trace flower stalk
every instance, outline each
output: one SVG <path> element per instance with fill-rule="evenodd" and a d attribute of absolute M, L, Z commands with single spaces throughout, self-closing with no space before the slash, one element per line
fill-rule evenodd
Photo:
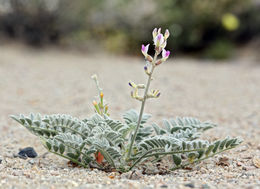
<path fill-rule="evenodd" d="M 148 93 L 152 78 L 152 74 L 153 74 L 155 68 L 163 62 L 166 61 L 170 54 L 170 51 L 166 51 L 165 49 L 167 42 L 167 38 L 168 38 L 170 34 L 168 28 L 165 33 L 165 35 L 161 34 L 161 29 L 160 27 L 157 31 L 157 28 L 155 28 L 152 33 L 155 49 L 155 54 L 153 58 L 148 54 L 149 46 L 151 44 L 145 45 L 147 46 L 143 45 L 142 44 L 141 51 L 147 61 L 151 65 L 151 69 L 149 72 L 147 65 L 145 65 L 144 70 L 148 77 L 146 86 L 142 87 L 145 89 L 143 97 L 138 96 L 138 89 L 140 89 L 139 85 L 134 84 L 133 82 L 129 82 L 129 85 L 134 88 L 134 92 L 131 92 L 131 96 L 136 99 L 142 101 L 141 106 L 139 114 L 139 116 L 136 128 L 133 136 L 131 140 L 127 155 L 127 159 L 128 161 L 132 154 L 132 149 L 139 129 L 144 111 L 145 104 L 147 99 L 150 98 L 157 98 L 159 97 L 161 93 L 157 90 L 152 90 L 152 93 Z M 162 58 L 159 60 L 157 60 L 158 55 L 162 52 Z"/>

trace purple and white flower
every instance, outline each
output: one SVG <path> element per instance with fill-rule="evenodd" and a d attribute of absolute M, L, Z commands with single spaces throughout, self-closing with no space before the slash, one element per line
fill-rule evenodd
<path fill-rule="evenodd" d="M 157 31 L 157 28 L 155 28 L 152 33 L 153 37 L 154 44 L 156 49 L 157 49 L 158 53 L 160 53 L 162 49 L 163 49 L 166 47 L 167 41 L 168 36 L 169 38 L 170 33 L 168 29 L 166 29 L 165 33 L 163 34 L 165 35 L 161 34 L 161 29 L 160 27 Z"/>
<path fill-rule="evenodd" d="M 148 55 L 149 45 L 151 44 L 146 45 L 146 46 L 142 44 L 141 51 L 145 57 L 146 59 Z"/>
<path fill-rule="evenodd" d="M 161 33 L 157 33 L 159 34 L 154 38 L 154 45 L 157 47 L 161 47 L 165 40 L 164 41 L 164 37 Z"/>
<path fill-rule="evenodd" d="M 162 52 L 162 61 L 166 61 L 168 58 L 170 54 L 170 51 L 163 49 Z"/>

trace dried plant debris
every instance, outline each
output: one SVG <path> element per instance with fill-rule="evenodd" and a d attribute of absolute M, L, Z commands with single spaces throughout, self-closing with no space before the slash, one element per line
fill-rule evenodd
<path fill-rule="evenodd" d="M 260 168 L 260 158 L 256 156 L 253 158 L 253 163 L 256 168 Z"/>
<path fill-rule="evenodd" d="M 216 164 L 220 166 L 229 166 L 230 165 L 229 158 L 227 157 L 220 157 L 217 163 Z"/>

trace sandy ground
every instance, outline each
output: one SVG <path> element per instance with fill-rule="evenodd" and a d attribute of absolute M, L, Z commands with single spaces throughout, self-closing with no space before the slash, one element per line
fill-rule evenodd
<path fill-rule="evenodd" d="M 67 161 L 48 153 L 45 158 L 41 156 L 46 152 L 39 140 L 22 127 L 8 117 L 11 114 L 38 112 L 45 114 L 58 113 L 64 113 L 83 118 L 92 113 L 91 102 L 96 94 L 95 86 L 90 77 L 93 73 L 97 73 L 100 78 L 106 98 L 110 105 L 110 113 L 115 118 L 119 118 L 123 112 L 131 108 L 139 109 L 139 103 L 129 97 L 130 89 L 127 84 L 130 79 L 139 83 L 145 82 L 142 59 L 126 57 L 120 57 L 97 54 L 93 55 L 52 49 L 46 50 L 34 50 L 20 46 L 16 47 L 9 45 L 0 47 L 0 162 L 0 188 L 137 188 L 244 188 L 248 189 L 255 188 L 260 188 L 260 170 L 253 165 L 253 158 L 260 158 L 260 64 L 252 62 L 246 63 L 242 59 L 226 63 L 218 63 L 175 58 L 160 66 L 156 72 L 152 87 L 161 90 L 162 94 L 159 99 L 149 101 L 146 107 L 146 112 L 153 114 L 152 121 L 160 123 L 163 117 L 169 118 L 176 116 L 195 116 L 202 120 L 210 120 L 219 124 L 219 127 L 205 133 L 203 137 L 212 140 L 219 138 L 223 138 L 227 135 L 234 136 L 240 136 L 244 139 L 244 143 L 235 149 L 199 164 L 192 170 L 177 170 L 168 175 L 142 175 L 136 172 L 132 179 L 128 179 L 129 174 L 116 175 L 114 179 L 109 178 L 110 174 L 95 170 L 90 171 L 82 168 L 72 168 L 67 165 Z M 32 145 L 40 156 L 38 158 L 25 160 L 13 157 L 20 149 Z M 226 166 L 218 165 L 221 157 L 227 157 Z"/>

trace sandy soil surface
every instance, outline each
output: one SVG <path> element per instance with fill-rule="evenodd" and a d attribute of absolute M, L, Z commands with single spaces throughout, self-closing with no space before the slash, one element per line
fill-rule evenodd
<path fill-rule="evenodd" d="M 110 105 L 111 115 L 115 118 L 119 118 L 123 112 L 131 108 L 139 109 L 139 103 L 130 98 L 130 89 L 127 83 L 130 79 L 139 83 L 145 82 L 142 59 L 126 57 L 120 57 L 97 54 L 93 55 L 52 49 L 46 50 L 35 50 L 26 48 L 22 46 L 14 47 L 9 45 L 0 47 L 0 175 L 0 188 L 137 188 L 248 188 L 260 188 L 260 169 L 253 165 L 253 158 L 260 158 L 260 64 L 251 62 L 247 63 L 243 60 L 218 63 L 185 59 L 172 59 L 157 69 L 152 87 L 161 90 L 162 94 L 158 100 L 152 100 L 147 103 L 146 112 L 153 114 L 152 120 L 160 124 L 163 117 L 168 118 L 178 116 L 195 116 L 202 120 L 210 120 L 219 124 L 219 127 L 205 133 L 203 137 L 212 140 L 219 138 L 223 138 L 227 135 L 234 136 L 241 136 L 245 142 L 237 148 L 199 164 L 191 170 L 177 170 L 168 175 L 143 175 L 137 172 L 132 179 L 128 179 L 129 174 L 117 175 L 112 179 L 111 174 L 95 170 L 68 167 L 67 161 L 51 154 L 43 155 L 46 151 L 39 140 L 25 129 L 9 118 L 10 114 L 37 112 L 44 114 L 64 113 L 83 118 L 93 112 L 91 102 L 96 94 L 95 86 L 90 77 L 93 73 L 97 73 L 100 78 L 106 98 Z M 25 160 L 13 157 L 22 147 L 33 146 L 39 155 L 38 158 Z M 227 157 L 224 163 L 219 162 L 221 157 Z"/>

